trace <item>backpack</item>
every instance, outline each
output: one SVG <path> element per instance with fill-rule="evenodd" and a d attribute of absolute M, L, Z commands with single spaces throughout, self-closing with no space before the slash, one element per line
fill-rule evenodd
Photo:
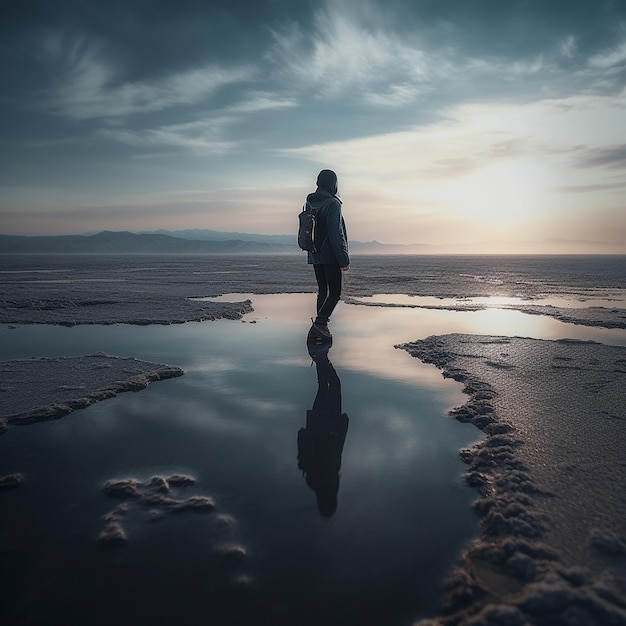
<path fill-rule="evenodd" d="M 307 200 L 303 206 L 303 208 L 299 215 L 298 244 L 301 249 L 310 252 L 319 252 L 326 240 L 326 236 L 320 244 L 319 239 L 318 209 L 314 209 Z"/>

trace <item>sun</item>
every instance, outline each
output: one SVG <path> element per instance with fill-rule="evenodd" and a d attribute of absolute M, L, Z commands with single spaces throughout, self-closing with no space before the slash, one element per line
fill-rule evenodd
<path fill-rule="evenodd" d="M 547 201 L 546 173 L 539 164 L 516 160 L 490 164 L 448 185 L 451 203 L 455 211 L 471 219 L 492 224 L 502 224 L 529 223 L 544 213 Z"/>

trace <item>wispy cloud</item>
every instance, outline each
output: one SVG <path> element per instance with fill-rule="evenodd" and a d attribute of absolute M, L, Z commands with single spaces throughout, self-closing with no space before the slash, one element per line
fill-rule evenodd
<path fill-rule="evenodd" d="M 612 48 L 592 56 L 589 60 L 589 65 L 594 68 L 603 69 L 610 69 L 620 67 L 626 71 L 626 41 L 624 41 Z"/>
<path fill-rule="evenodd" d="M 235 146 L 235 142 L 223 139 L 223 128 L 234 121 L 229 116 L 222 116 L 203 119 L 187 123 L 167 125 L 152 129 L 143 129 L 139 130 L 108 128 L 97 131 L 99 136 L 139 148 L 149 148 L 166 146 L 204 153 L 222 153 L 231 149 Z"/>
<path fill-rule="evenodd" d="M 559 42 L 559 50 L 562 55 L 567 58 L 572 58 L 576 55 L 577 51 L 577 46 L 576 39 L 573 35 L 569 35 L 564 39 Z"/>
<path fill-rule="evenodd" d="M 295 22 L 280 30 L 273 30 L 274 46 L 266 56 L 285 85 L 319 100 L 348 102 L 378 108 L 400 108 L 438 95 L 462 101 L 468 94 L 475 95 L 477 83 L 493 97 L 506 98 L 526 91 L 528 99 L 541 99 L 549 95 L 560 97 L 577 92 L 583 85 L 588 93 L 608 93 L 617 87 L 622 70 L 626 71 L 626 41 L 588 57 L 580 54 L 576 35 L 570 34 L 541 49 L 536 49 L 524 56 L 480 55 L 460 38 L 451 37 L 444 24 L 429 23 L 408 31 L 391 23 L 378 13 L 366 10 L 369 3 L 365 1 L 361 4 L 329 2 L 315 13 L 312 21 L 305 29 Z"/>
<path fill-rule="evenodd" d="M 278 110 L 292 108 L 300 105 L 293 97 L 285 97 L 266 91 L 254 91 L 247 94 L 243 100 L 235 103 L 226 107 L 225 111 L 231 114 L 246 114 L 272 110 Z"/>
<path fill-rule="evenodd" d="M 50 104 L 57 113 L 76 119 L 111 118 L 133 114 L 157 111 L 180 105 L 198 104 L 224 86 L 249 81 L 255 74 L 251 66 L 226 67 L 210 64 L 154 78 L 137 81 L 124 81 L 119 78 L 120 72 L 104 54 L 103 47 L 84 37 L 75 38 L 70 42 L 58 35 L 49 38 L 45 44 L 53 65 L 59 66 L 58 78 L 50 90 Z"/>
<path fill-rule="evenodd" d="M 577 158 L 577 164 L 581 167 L 597 167 L 624 170 L 626 174 L 626 144 L 612 145 L 587 149 L 584 149 L 582 154 Z"/>
<path fill-rule="evenodd" d="M 395 35 L 371 24 L 360 21 L 356 13 L 349 14 L 333 6 L 316 12 L 311 31 L 305 31 L 298 25 L 294 23 L 282 31 L 274 31 L 275 46 L 266 56 L 289 83 L 293 83 L 297 88 L 309 90 L 321 97 L 339 98 L 351 94 L 357 98 L 364 96 L 373 105 L 387 106 L 403 105 L 429 90 L 429 83 L 434 77 L 444 75 L 450 65 L 442 53 L 437 60 L 420 48 L 418 44 L 408 45 Z"/>
<path fill-rule="evenodd" d="M 622 190 L 626 188 L 626 181 L 619 182 L 602 184 L 574 185 L 556 188 L 555 191 L 563 193 L 594 193 L 599 191 L 618 190 Z"/>
<path fill-rule="evenodd" d="M 188 122 L 160 126 L 156 128 L 133 129 L 121 128 L 102 128 L 96 132 L 101 137 L 139 148 L 171 147 L 183 149 L 202 154 L 220 154 L 233 150 L 243 142 L 226 139 L 228 129 L 253 114 L 290 108 L 298 106 L 294 100 L 280 97 L 268 92 L 249 92 L 242 100 L 213 111 L 210 115 Z"/>

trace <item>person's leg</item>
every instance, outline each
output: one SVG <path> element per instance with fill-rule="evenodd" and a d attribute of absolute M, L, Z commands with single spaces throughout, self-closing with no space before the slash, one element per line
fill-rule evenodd
<path fill-rule="evenodd" d="M 328 284 L 326 276 L 325 267 L 323 264 L 314 264 L 313 266 L 318 287 L 318 290 L 316 306 L 316 311 L 318 315 L 328 295 Z"/>
<path fill-rule="evenodd" d="M 318 391 L 313 404 L 312 409 L 326 418 L 332 418 L 336 419 L 340 417 L 342 405 L 341 384 L 339 377 L 336 372 L 326 353 L 325 358 L 315 359 L 318 383 Z"/>
<path fill-rule="evenodd" d="M 326 325 L 341 296 L 342 274 L 338 265 L 324 265 L 325 282 L 328 290 L 328 294 L 318 311 L 318 315 L 315 322 L 321 324 Z"/>

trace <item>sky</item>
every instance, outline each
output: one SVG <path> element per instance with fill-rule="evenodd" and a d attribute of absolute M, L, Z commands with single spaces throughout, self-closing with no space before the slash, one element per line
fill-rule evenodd
<path fill-rule="evenodd" d="M 30 235 L 201 228 L 263 234 L 294 234 L 299 211 L 321 168 L 336 170 L 350 240 L 424 244 L 448 252 L 626 252 L 626 0 L 176 0 L 5 0 L 0 11 L 0 233 Z"/>

